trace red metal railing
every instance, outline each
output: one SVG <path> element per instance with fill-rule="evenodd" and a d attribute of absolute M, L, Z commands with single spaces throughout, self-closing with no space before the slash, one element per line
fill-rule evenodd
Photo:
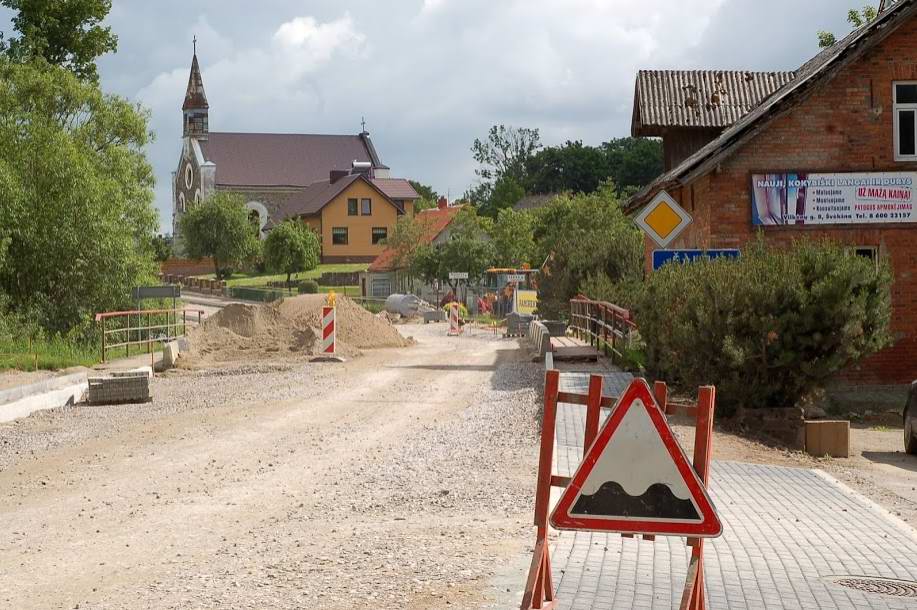
<path fill-rule="evenodd" d="M 95 316 L 95 321 L 101 325 L 101 348 L 102 362 L 106 361 L 108 351 L 124 347 L 126 356 L 130 356 L 131 346 L 138 346 L 138 354 L 143 352 L 146 346 L 146 353 L 153 354 L 153 343 L 164 343 L 186 334 L 188 319 L 188 314 L 197 314 L 197 324 L 201 323 L 204 311 L 181 308 L 172 309 L 140 310 L 100 313 Z M 112 328 L 116 321 L 124 322 L 116 327 Z"/>
<path fill-rule="evenodd" d="M 622 343 L 626 343 L 632 332 L 636 330 L 637 326 L 628 310 L 619 306 L 606 302 L 592 300 L 582 294 L 570 301 L 571 307 L 569 329 L 573 331 L 574 335 L 597 349 L 603 350 L 608 357 L 622 357 L 619 347 Z"/>

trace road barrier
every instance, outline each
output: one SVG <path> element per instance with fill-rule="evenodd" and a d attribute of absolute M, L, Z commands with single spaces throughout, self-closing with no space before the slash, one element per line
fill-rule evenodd
<path fill-rule="evenodd" d="M 548 537 L 550 493 L 553 486 L 567 490 L 572 478 L 553 475 L 554 450 L 558 403 L 586 406 L 584 430 L 584 459 L 598 437 L 602 408 L 615 408 L 619 397 L 603 396 L 603 376 L 591 375 L 587 394 L 559 392 L 560 372 L 548 369 L 545 376 L 544 393 L 544 407 L 537 482 L 535 497 L 534 524 L 536 528 L 536 541 L 520 610 L 549 610 L 558 608 L 554 589 Z M 708 488 L 713 434 L 713 418 L 715 407 L 715 388 L 702 386 L 696 403 L 669 401 L 667 385 L 663 382 L 656 382 L 653 388 L 653 395 L 661 411 L 666 415 L 682 414 L 695 418 L 695 437 L 693 467 L 701 486 Z M 679 610 L 705 610 L 707 606 L 705 596 L 703 553 L 704 538 L 688 538 L 687 543 L 692 549 L 688 572 Z M 642 540 L 652 542 L 655 536 L 644 534 Z M 623 538 L 635 538 L 635 534 L 622 534 Z"/>
<path fill-rule="evenodd" d="M 608 302 L 596 301 L 582 295 L 570 301 L 571 311 L 569 329 L 575 337 L 604 352 L 612 360 L 624 358 L 620 348 L 628 341 L 630 336 L 637 328 L 630 312 L 626 309 Z"/>
<path fill-rule="evenodd" d="M 460 321 L 460 308 L 458 303 L 452 303 L 449 312 L 449 327 L 448 336 L 458 336 L 462 334 L 463 330 Z"/>
<path fill-rule="evenodd" d="M 197 315 L 197 325 L 201 324 L 204 311 L 199 310 L 180 308 L 172 309 L 140 310 L 100 313 L 95 316 L 95 322 L 101 326 L 101 352 L 102 362 L 106 362 L 107 352 L 113 349 L 125 348 L 126 356 L 130 356 L 131 346 L 138 346 L 137 354 L 142 353 L 145 347 L 147 353 L 153 354 L 153 343 L 163 343 L 171 341 L 186 334 L 189 313 Z"/>
<path fill-rule="evenodd" d="M 547 326 L 542 322 L 538 320 L 532 320 L 529 325 L 528 336 L 532 343 L 538 357 L 545 357 L 547 353 L 552 352 L 551 335 Z"/>
<path fill-rule="evenodd" d="M 336 344 L 335 338 L 336 334 L 335 326 L 336 312 L 335 307 L 329 306 L 322 306 L 322 355 L 329 356 L 335 356 Z"/>

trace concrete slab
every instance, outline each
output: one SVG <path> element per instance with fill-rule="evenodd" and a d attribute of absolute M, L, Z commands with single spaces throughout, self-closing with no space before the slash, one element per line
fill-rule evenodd
<path fill-rule="evenodd" d="M 725 525 L 725 534 L 706 546 L 707 590 L 711 609 L 866 609 L 899 610 L 917 608 L 917 597 L 884 595 L 847 588 L 837 583 L 846 576 L 887 578 L 917 585 L 917 535 L 911 528 L 874 503 L 820 471 L 730 462 L 713 462 L 711 492 Z M 687 569 L 688 551 L 683 539 L 658 537 L 655 543 L 603 534 L 563 532 L 554 539 L 552 561 L 561 609 L 677 609 Z M 556 437 L 557 459 L 556 474 L 570 476 L 582 458 L 584 407 L 560 404 Z M 560 387 L 565 391 L 581 391 L 587 376 L 563 374 Z M 606 375 L 607 384 L 626 384 L 630 380 L 624 373 Z"/>
<path fill-rule="evenodd" d="M 35 412 L 74 404 L 81 401 L 84 394 L 88 388 L 88 381 L 87 372 L 79 372 L 71 374 L 52 377 L 33 383 L 15 387 L 0 391 L 0 423 L 4 423 L 28 416 Z"/>

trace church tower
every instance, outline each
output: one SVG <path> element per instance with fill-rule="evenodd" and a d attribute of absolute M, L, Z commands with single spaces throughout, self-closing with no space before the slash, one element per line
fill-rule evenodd
<path fill-rule="evenodd" d="M 183 105 L 183 137 L 192 137 L 200 139 L 206 139 L 209 132 L 209 106 L 204 89 L 202 78 L 196 54 L 196 43 L 186 94 Z"/>

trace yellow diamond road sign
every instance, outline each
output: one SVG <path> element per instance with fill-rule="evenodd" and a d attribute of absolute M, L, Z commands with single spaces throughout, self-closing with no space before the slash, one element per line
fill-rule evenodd
<path fill-rule="evenodd" d="M 644 209 L 636 218 L 636 222 L 661 248 L 665 248 L 683 232 L 693 221 L 692 217 L 666 192 L 662 190 Z"/>

